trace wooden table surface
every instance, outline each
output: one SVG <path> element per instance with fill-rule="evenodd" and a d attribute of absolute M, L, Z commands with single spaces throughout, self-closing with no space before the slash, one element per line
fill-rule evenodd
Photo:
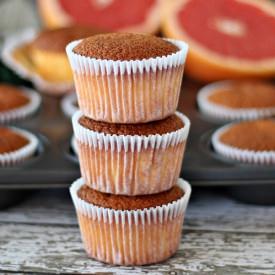
<path fill-rule="evenodd" d="M 144 273 L 156 274 L 173 271 L 178 274 L 275 274 L 275 206 L 264 206 L 246 205 L 235 201 L 223 194 L 203 189 L 193 193 L 192 199 L 187 211 L 181 243 L 177 254 L 169 260 L 160 264 L 141 267 L 121 267 L 107 265 L 87 258 L 83 249 L 74 209 L 68 194 L 65 190 L 40 191 L 20 204 L 5 210 L 0 211 L 0 274 L 18 273 L 22 274 L 69 274 L 103 272 L 116 272 L 121 274 Z"/>

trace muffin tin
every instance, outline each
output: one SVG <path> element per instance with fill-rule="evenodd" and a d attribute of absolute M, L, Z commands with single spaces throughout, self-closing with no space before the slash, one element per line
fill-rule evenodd
<path fill-rule="evenodd" d="M 179 106 L 179 110 L 188 116 L 191 121 L 191 130 L 183 164 L 184 169 L 181 175 L 185 179 L 190 181 L 193 186 L 227 186 L 232 194 L 239 198 L 250 202 L 267 203 L 275 203 L 275 171 L 274 166 L 267 167 L 243 164 L 237 163 L 224 158 L 213 151 L 211 144 L 211 136 L 215 129 L 225 124 L 202 115 L 198 110 L 196 104 L 196 95 L 198 90 L 202 85 L 184 79 Z M 42 104 L 40 110 L 30 118 L 11 124 L 31 131 L 37 135 L 40 141 L 39 149 L 34 157 L 17 166 L 5 168 L 0 168 L 0 190 L 52 188 L 67 187 L 76 179 L 80 176 L 78 161 L 71 147 L 72 128 L 70 119 L 62 112 L 60 105 L 60 99 L 42 94 Z M 5 69 L 5 80 L 17 84 L 22 84 L 22 81 L 13 75 L 10 71 Z M 23 82 L 23 84 L 31 85 L 29 83 Z M 4 71 L 3 66 L 0 71 Z"/>

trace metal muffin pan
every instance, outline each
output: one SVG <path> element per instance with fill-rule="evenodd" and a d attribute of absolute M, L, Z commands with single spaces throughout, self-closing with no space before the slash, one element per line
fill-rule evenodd
<path fill-rule="evenodd" d="M 179 106 L 179 110 L 188 115 L 191 121 L 191 132 L 189 136 L 187 147 L 182 170 L 182 176 L 188 179 L 195 185 L 205 186 L 234 185 L 273 183 L 275 184 L 275 166 L 264 166 L 240 163 L 224 157 L 214 151 L 211 144 L 211 138 L 214 131 L 227 123 L 215 120 L 200 113 L 197 107 L 196 100 L 197 91 L 199 90 L 200 86 L 199 84 L 187 82 L 183 87 Z"/>
<path fill-rule="evenodd" d="M 259 166 L 242 164 L 226 159 L 214 152 L 210 141 L 213 131 L 224 124 L 206 117 L 199 112 L 196 105 L 196 95 L 198 90 L 202 85 L 184 79 L 182 87 L 182 91 L 179 106 L 179 110 L 186 114 L 191 120 L 191 128 L 184 160 L 182 170 L 181 176 L 190 181 L 193 186 L 203 186 L 207 187 L 212 186 L 227 186 L 232 194 L 239 198 L 250 202 L 269 203 L 275 203 L 275 167 Z M 40 148 L 36 156 L 19 165 L 10 167 L 0 168 L 0 189 L 13 190 L 68 187 L 72 181 L 81 176 L 77 159 L 71 147 L 72 128 L 70 119 L 68 119 L 61 109 L 60 104 L 60 98 L 42 95 L 42 105 L 39 111 L 31 117 L 24 120 L 12 124 L 12 125 L 26 129 L 36 134 L 41 142 Z M 13 83 L 22 84 L 14 75 L 11 78 L 10 74 L 8 80 Z M 249 188 L 253 188 L 254 192 L 248 193 Z"/>
<path fill-rule="evenodd" d="M 193 83 L 189 81 L 184 81 L 179 106 L 179 110 L 185 113 L 191 119 L 191 131 L 188 140 L 187 148 L 183 164 L 181 176 L 189 180 L 193 186 L 206 187 L 226 187 L 226 190 L 235 198 L 248 203 L 271 204 L 275 204 L 275 166 L 264 166 L 240 163 L 224 157 L 215 152 L 211 144 L 211 138 L 214 131 L 227 123 L 216 120 L 213 118 L 207 117 L 199 112 L 196 101 L 196 96 L 199 89 L 202 85 L 197 83 Z"/>

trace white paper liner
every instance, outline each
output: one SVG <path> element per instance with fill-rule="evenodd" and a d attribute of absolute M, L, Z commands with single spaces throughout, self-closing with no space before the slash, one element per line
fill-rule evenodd
<path fill-rule="evenodd" d="M 208 100 L 209 96 L 210 96 L 218 90 L 225 87 L 231 86 L 234 81 L 227 80 L 229 81 L 222 81 L 209 84 L 200 89 L 197 96 L 197 101 L 200 111 L 205 114 L 216 119 L 221 120 L 250 120 L 268 117 L 271 117 L 275 115 L 275 107 L 261 108 L 232 108 L 216 104 Z"/>
<path fill-rule="evenodd" d="M 75 106 L 75 103 L 77 103 L 77 97 L 75 93 L 71 93 L 73 94 L 69 94 L 63 97 L 61 101 L 61 106 L 62 110 L 67 117 L 71 118 L 75 112 L 79 110 L 80 109 Z"/>
<path fill-rule="evenodd" d="M 10 121 L 22 119 L 33 114 L 39 107 L 41 103 L 41 97 L 38 93 L 31 89 L 23 87 L 20 87 L 22 93 L 28 97 L 30 101 L 26 105 L 16 108 L 6 111 L 0 111 L 0 123 L 10 122 Z"/>
<path fill-rule="evenodd" d="M 139 135 L 114 135 L 96 132 L 88 129 L 79 124 L 79 120 L 83 115 L 82 111 L 77 111 L 72 118 L 72 122 L 75 136 L 77 140 L 88 145 L 101 150 L 109 151 L 108 150 L 114 151 L 115 150 L 119 152 L 122 150 L 134 152 L 135 151 L 139 152 L 142 148 L 146 149 L 149 147 L 153 149 L 164 149 L 170 146 L 175 146 L 180 143 L 186 140 L 188 136 L 190 127 L 190 122 L 188 118 L 180 112 L 176 112 L 176 115 L 184 122 L 184 127 L 172 132 L 161 135 L 158 134 L 154 135 L 145 136 Z"/>
<path fill-rule="evenodd" d="M 184 216 L 191 193 L 191 188 L 188 182 L 181 179 L 178 180 L 178 185 L 184 192 L 183 197 L 175 201 L 165 205 L 138 210 L 117 210 L 96 206 L 88 203 L 78 197 L 77 192 L 85 182 L 80 178 L 71 185 L 70 191 L 73 202 L 77 211 L 82 237 L 87 253 L 91 256 L 99 260 L 113 264 L 134 265 L 139 265 L 157 262 L 164 260 L 174 254 L 179 244 Z M 101 228 L 96 233 L 93 228 Z M 82 216 L 87 217 L 85 222 L 81 216 Z"/>
<path fill-rule="evenodd" d="M 25 146 L 15 151 L 7 153 L 1 154 L 0 155 L 0 166 L 8 166 L 17 164 L 22 162 L 33 155 L 37 149 L 39 142 L 38 138 L 33 134 L 25 130 L 14 127 L 9 127 L 11 130 L 21 135 L 29 140 L 29 143 Z"/>
<path fill-rule="evenodd" d="M 224 156 L 230 159 L 246 163 L 264 165 L 274 165 L 275 163 L 275 151 L 258 151 L 239 149 L 239 148 L 228 145 L 220 141 L 220 138 L 222 134 L 230 129 L 234 124 L 235 123 L 231 123 L 222 127 L 215 131 L 212 137 L 212 144 L 214 148 L 215 151 Z"/>
<path fill-rule="evenodd" d="M 155 72 L 158 70 L 165 70 L 171 68 L 176 67 L 185 63 L 186 58 L 188 50 L 188 46 L 185 42 L 178 40 L 168 39 L 164 39 L 170 42 L 177 46 L 180 50 L 175 53 L 165 56 L 159 57 L 140 60 L 119 61 L 108 60 L 102 59 L 104 60 L 84 56 L 77 54 L 73 52 L 73 48 L 81 42 L 81 40 L 74 41 L 68 44 L 66 48 L 66 51 L 69 58 L 72 69 L 82 74 L 88 73 L 99 75 L 99 74 L 103 75 L 107 74 L 108 75 L 112 74 L 116 75 L 131 74 L 147 72 Z"/>
<path fill-rule="evenodd" d="M 103 60 L 82 56 L 73 52 L 73 48 L 81 41 L 74 41 L 67 46 L 67 52 L 74 75 L 76 89 L 80 108 L 85 115 L 93 119 L 113 123 L 140 123 L 162 119 L 174 113 L 176 110 L 178 103 L 184 67 L 188 46 L 183 42 L 175 40 L 168 40 L 179 47 L 179 51 L 170 55 L 142 60 L 122 61 Z"/>
<path fill-rule="evenodd" d="M 184 123 L 184 127 L 176 131 L 160 135 L 141 136 L 135 135 L 131 136 L 121 135 L 111 135 L 92 131 L 82 126 L 78 122 L 81 112 L 77 112 L 73 118 L 73 125 L 75 137 L 77 142 L 78 154 L 82 176 L 90 187 L 102 192 L 108 193 L 128 195 L 152 194 L 164 191 L 172 187 L 176 182 L 181 170 L 183 157 L 185 151 L 185 147 L 190 125 L 188 118 L 181 114 L 177 113 Z"/>
<path fill-rule="evenodd" d="M 65 82 L 63 83 L 56 83 L 50 82 L 46 80 L 37 73 L 31 71 L 15 59 L 12 54 L 15 49 L 25 44 L 30 42 L 34 39 L 37 34 L 37 31 L 33 29 L 25 29 L 19 33 L 9 36 L 4 42 L 2 50 L 2 57 L 3 63 L 15 72 L 21 77 L 31 81 L 36 89 L 43 92 L 54 95 L 61 95 L 68 92 L 72 91 L 74 87 L 74 84 L 70 82 L 70 83 Z"/>

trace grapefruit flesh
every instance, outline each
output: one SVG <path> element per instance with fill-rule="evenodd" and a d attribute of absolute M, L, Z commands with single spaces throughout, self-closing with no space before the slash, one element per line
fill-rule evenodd
<path fill-rule="evenodd" d="M 102 5 L 102 6 L 95 1 L 79 0 L 77 1 L 59 0 L 60 5 L 63 9 L 72 19 L 75 22 L 86 25 L 92 25 L 96 27 L 104 29 L 115 30 L 125 28 L 132 25 L 137 25 L 145 21 L 146 17 L 146 11 L 148 11 L 155 5 L 155 0 L 142 0 L 136 1 L 122 0 L 110 1 L 110 4 Z"/>
<path fill-rule="evenodd" d="M 238 58 L 253 59 L 257 60 L 266 58 L 275 57 L 275 18 L 269 15 L 255 7 L 243 3 L 230 0 L 206 0 L 195 0 L 186 4 L 185 8 L 179 11 L 178 16 L 179 20 L 186 32 L 190 36 L 199 43 L 219 54 L 227 56 L 232 56 Z M 203 13 L 198 14 L 196 6 L 199 5 Z M 197 22 L 200 24 L 193 24 Z"/>
<path fill-rule="evenodd" d="M 44 21 L 46 26 L 51 27 L 58 27 L 72 24 L 87 25 L 95 27 L 99 29 L 111 31 L 132 31 L 153 33 L 158 30 L 160 23 L 160 12 L 161 0 L 80 0 L 76 1 L 62 0 L 40 0 L 39 3 L 40 12 Z"/>
<path fill-rule="evenodd" d="M 228 78 L 251 77 L 258 77 L 271 76 L 275 75 L 275 6 L 272 4 L 266 4 L 266 1 L 244 0 L 180 0 L 181 5 L 171 9 L 165 20 L 164 29 L 165 34 L 171 37 L 185 39 L 190 45 L 190 54 L 187 60 L 186 72 L 198 80 L 210 81 Z"/>

